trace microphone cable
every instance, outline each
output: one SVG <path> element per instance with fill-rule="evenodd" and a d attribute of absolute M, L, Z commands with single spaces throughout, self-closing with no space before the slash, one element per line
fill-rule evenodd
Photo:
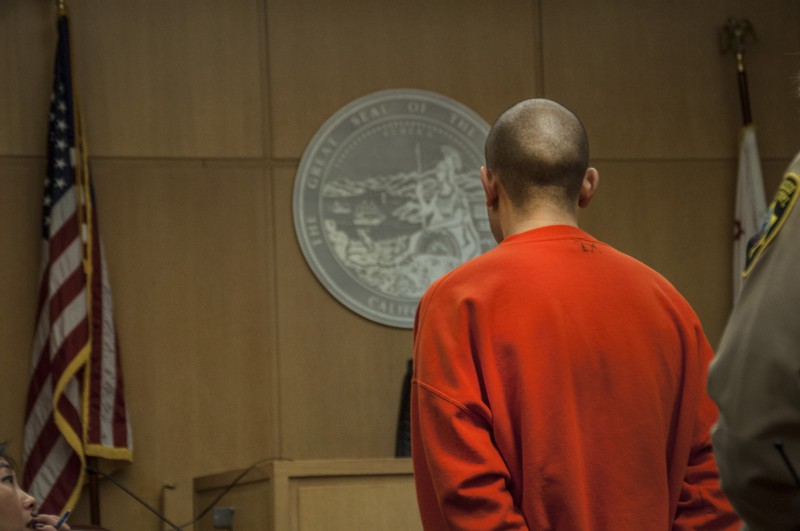
<path fill-rule="evenodd" d="M 87 473 L 105 478 L 115 485 L 173 529 L 177 531 L 181 531 L 186 527 L 194 524 L 204 517 L 218 502 L 250 472 L 259 465 L 272 461 L 292 461 L 291 459 L 281 458 L 266 458 L 258 461 L 252 464 L 237 475 L 235 479 L 222 490 L 195 518 L 188 522 L 178 526 L 133 492 L 110 476 L 105 474 L 94 467 L 88 466 L 84 468 Z"/>
<path fill-rule="evenodd" d="M 237 475 L 237 477 L 218 494 L 194 519 L 180 526 L 180 529 L 194 524 L 203 518 L 215 505 L 253 469 L 262 464 L 272 461 L 292 461 L 291 459 L 281 458 L 267 458 L 258 461 L 252 464 Z"/>
<path fill-rule="evenodd" d="M 143 506 L 176 531 L 181 531 L 181 528 L 176 525 L 155 509 L 151 505 L 110 476 L 103 473 L 94 467 L 88 466 L 84 470 L 90 474 L 99 476 L 108 479 L 113 484 L 122 490 L 141 505 Z"/>

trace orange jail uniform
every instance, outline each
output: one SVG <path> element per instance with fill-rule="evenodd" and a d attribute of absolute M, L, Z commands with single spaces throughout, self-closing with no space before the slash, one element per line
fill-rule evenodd
<path fill-rule="evenodd" d="M 420 512 L 425 530 L 498 530 L 502 529 L 643 531 L 677 529 L 736 529 L 741 524 L 721 490 L 709 434 L 718 412 L 705 391 L 706 369 L 713 354 L 695 312 L 671 284 L 647 266 L 601 242 L 574 226 L 544 227 L 508 237 L 498 247 L 466 263 L 435 282 L 421 299 L 415 322 L 412 397 L 412 456 Z"/>

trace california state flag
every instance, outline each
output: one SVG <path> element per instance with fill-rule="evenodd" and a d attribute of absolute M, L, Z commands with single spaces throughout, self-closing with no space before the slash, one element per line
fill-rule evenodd
<path fill-rule="evenodd" d="M 746 259 L 747 245 L 750 239 L 759 233 L 764 214 L 767 208 L 755 130 L 752 125 L 743 127 L 740 148 L 735 211 L 733 257 L 733 303 L 737 301 L 741 290 Z"/>

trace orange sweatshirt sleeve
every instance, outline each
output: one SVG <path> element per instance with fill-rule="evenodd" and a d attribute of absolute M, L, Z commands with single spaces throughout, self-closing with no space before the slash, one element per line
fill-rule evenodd
<path fill-rule="evenodd" d="M 481 383 L 472 359 L 466 319 L 453 305 L 444 305 L 442 310 L 428 309 L 424 298 L 419 312 L 426 312 L 424 325 L 420 326 L 419 313 L 414 340 L 415 358 L 411 394 L 412 456 L 418 500 L 423 525 L 426 531 L 528 529 L 524 517 L 514 502 L 507 486 L 510 479 L 509 471 L 493 442 L 490 411 L 481 398 Z"/>
<path fill-rule="evenodd" d="M 718 410 L 703 387 L 698 402 L 697 420 L 692 445 L 672 529 L 684 531 L 699 530 L 737 530 L 743 525 L 729 501 L 722 491 L 720 485 L 719 473 L 711 442 L 711 429 L 718 416 Z M 698 348 L 698 359 L 702 360 L 701 382 L 706 382 L 707 368 L 713 356 L 713 352 L 704 335 L 699 331 Z"/>
<path fill-rule="evenodd" d="M 490 428 L 485 419 L 471 411 L 468 406 L 455 401 L 423 383 L 415 380 L 412 384 L 412 456 L 414 463 L 418 499 L 423 525 L 426 530 L 473 530 L 528 529 L 525 520 L 507 488 L 509 473 L 503 460 L 492 443 Z"/>

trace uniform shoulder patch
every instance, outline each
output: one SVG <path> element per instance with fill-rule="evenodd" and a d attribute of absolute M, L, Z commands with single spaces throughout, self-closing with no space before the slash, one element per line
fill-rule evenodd
<path fill-rule="evenodd" d="M 786 219 L 796 203 L 800 186 L 800 178 L 797 173 L 790 172 L 785 175 L 772 202 L 769 207 L 765 221 L 759 234 L 754 237 L 748 245 L 746 261 L 743 276 L 748 276 L 769 245 L 777 235 L 783 226 Z"/>

